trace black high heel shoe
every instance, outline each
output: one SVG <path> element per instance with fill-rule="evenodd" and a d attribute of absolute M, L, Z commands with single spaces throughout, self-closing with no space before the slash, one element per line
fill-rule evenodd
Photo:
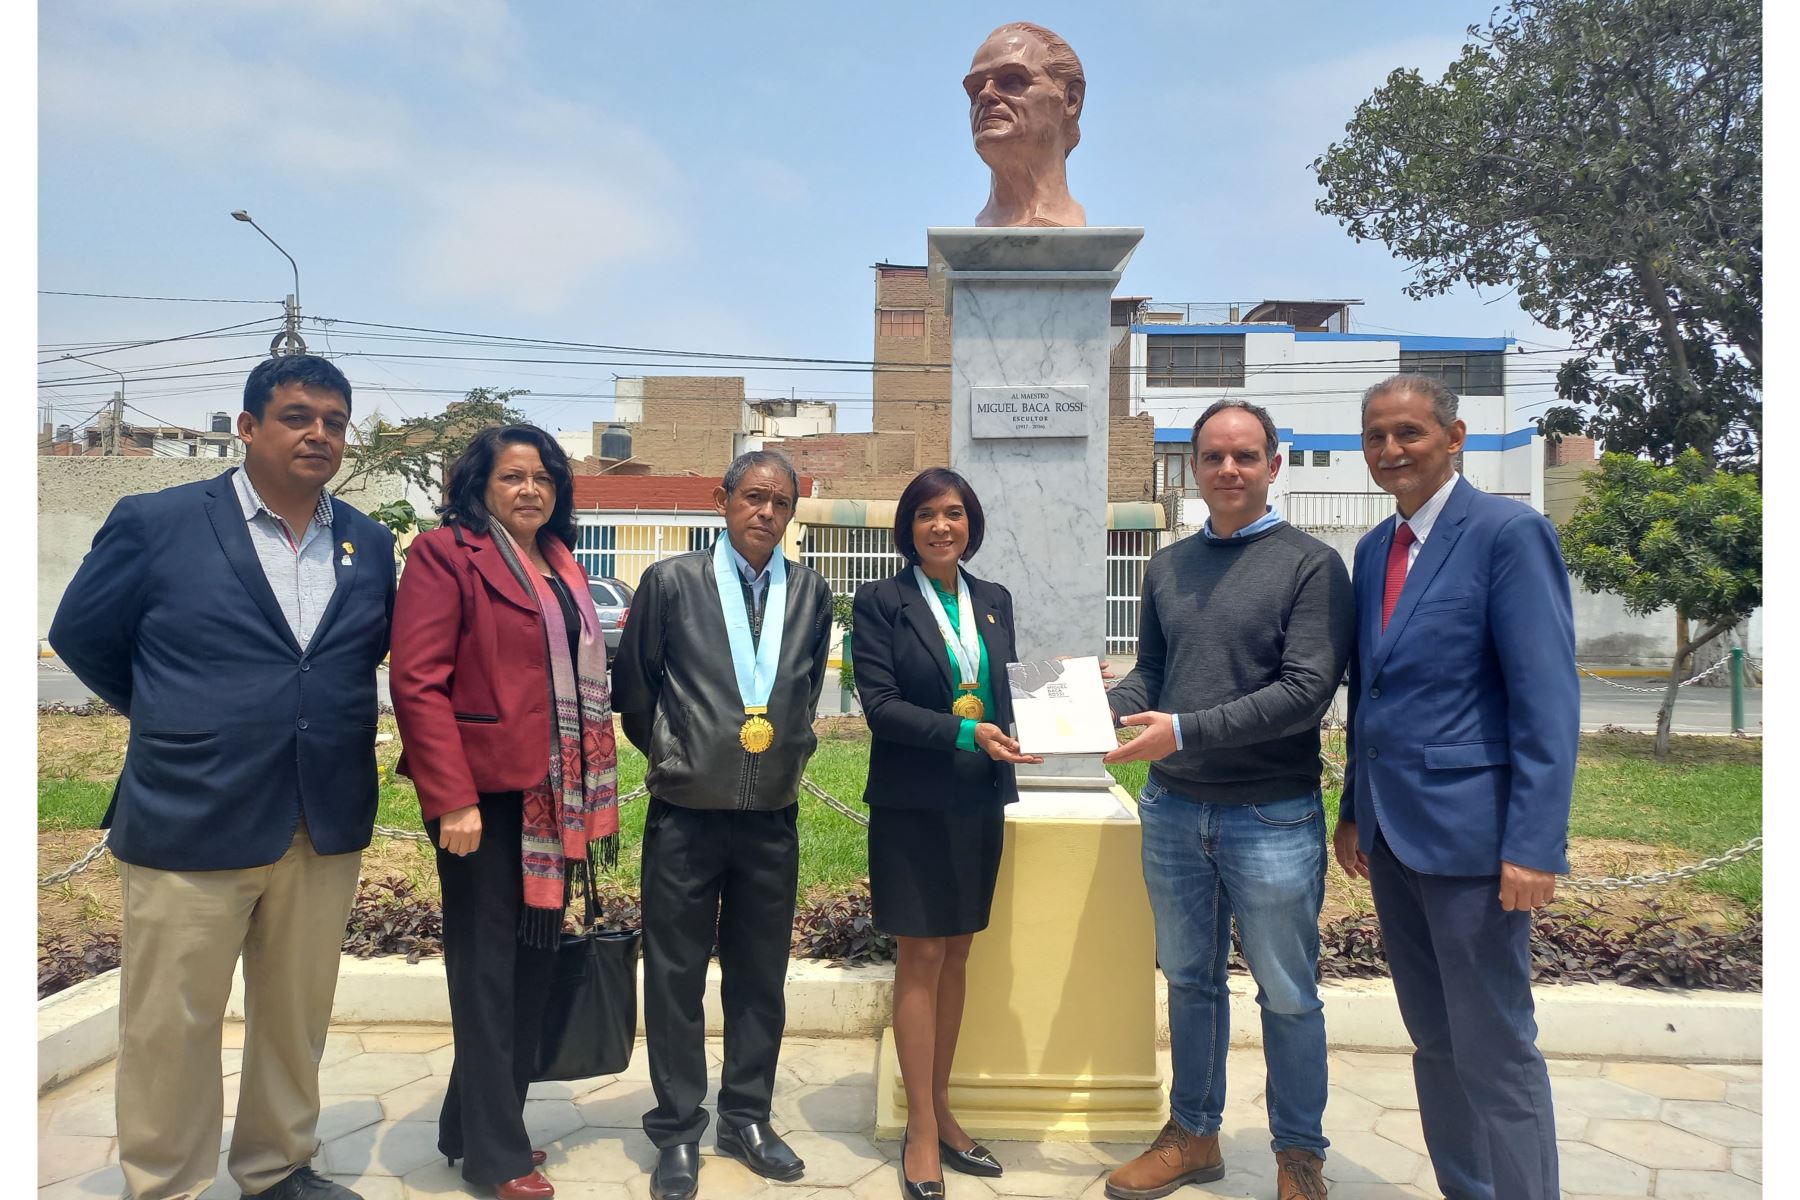
<path fill-rule="evenodd" d="M 903 1131 L 898 1167 L 904 1197 L 908 1200 L 944 1200 L 945 1188 L 942 1180 L 915 1182 L 906 1176 L 905 1155 L 907 1140 L 906 1135 Z"/>
<path fill-rule="evenodd" d="M 957 1172 L 969 1175 L 993 1178 L 1003 1175 L 1003 1167 L 986 1147 L 977 1142 L 965 1151 L 958 1151 L 940 1138 L 939 1143 L 941 1162 Z"/>

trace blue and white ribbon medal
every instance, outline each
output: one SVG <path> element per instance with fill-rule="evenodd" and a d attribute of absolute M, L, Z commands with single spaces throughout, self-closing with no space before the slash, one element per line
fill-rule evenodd
<path fill-rule="evenodd" d="M 775 730 L 767 718 L 768 702 L 776 680 L 783 637 L 787 579 L 785 557 L 777 546 L 771 557 L 760 639 L 752 639 L 749 615 L 728 536 L 721 534 L 713 545 L 714 576 L 726 628 L 733 666 L 746 718 L 740 730 L 740 744 L 751 754 L 764 753 L 773 743 Z"/>

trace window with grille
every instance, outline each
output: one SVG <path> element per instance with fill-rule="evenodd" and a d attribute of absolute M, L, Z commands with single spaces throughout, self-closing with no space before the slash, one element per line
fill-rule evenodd
<path fill-rule="evenodd" d="M 1148 356 L 1146 386 L 1189 388 L 1222 387 L 1243 387 L 1245 382 L 1243 336 L 1183 335 L 1150 335 L 1147 339 Z"/>
<path fill-rule="evenodd" d="M 1157 460 L 1161 470 L 1160 488 L 1165 491 L 1180 491 L 1196 485 L 1189 474 L 1190 458 L 1188 448 L 1184 446 L 1178 449 L 1158 450 Z"/>
<path fill-rule="evenodd" d="M 879 320 L 878 335 L 886 337 L 923 337 L 925 332 L 925 311 L 919 310 L 880 309 L 878 313 Z"/>
<path fill-rule="evenodd" d="M 1311 465 L 1317 467 L 1329 467 L 1331 464 L 1331 452 L 1323 450 L 1315 450 L 1311 452 Z"/>
<path fill-rule="evenodd" d="M 1449 391 L 1460 396 L 1499 396 L 1503 394 L 1504 374 L 1504 353 L 1499 351 L 1443 352 L 1437 351 L 1402 351 L 1398 354 L 1401 372 L 1421 374 L 1439 379 Z"/>

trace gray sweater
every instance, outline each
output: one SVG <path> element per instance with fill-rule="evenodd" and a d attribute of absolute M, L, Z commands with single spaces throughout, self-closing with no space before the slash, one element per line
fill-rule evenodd
<path fill-rule="evenodd" d="M 1354 597 L 1345 563 L 1327 544 L 1282 522 L 1258 534 L 1218 542 L 1196 533 L 1157 553 L 1145 573 L 1136 668 L 1108 694 L 1116 717 L 1142 711 L 1171 712 L 1180 724 L 1183 748 L 1152 764 L 1150 774 L 1161 785 L 1196 800 L 1214 803 L 1256 803 L 1296 797 L 1318 786 L 1321 777 L 1319 724 L 1345 671 L 1354 638 Z"/>

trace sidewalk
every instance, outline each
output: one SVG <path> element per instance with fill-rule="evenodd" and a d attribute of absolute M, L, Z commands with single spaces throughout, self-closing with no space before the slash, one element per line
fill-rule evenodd
<path fill-rule="evenodd" d="M 1725 1200 L 1761 1196 L 1761 1067 L 1553 1060 L 1551 1066 L 1565 1195 Z M 437 1154 L 435 1123 L 452 1057 L 447 1026 L 344 1025 L 333 1028 L 322 1065 L 322 1151 L 314 1166 L 372 1200 L 477 1196 Z M 804 1179 L 792 1185 L 768 1184 L 733 1161 L 713 1156 L 710 1132 L 704 1140 L 700 1200 L 740 1200 L 765 1193 L 792 1200 L 896 1200 L 898 1143 L 872 1141 L 877 1043 L 871 1039 L 787 1039 L 777 1080 L 775 1123 L 809 1166 Z M 526 1119 L 560 1200 L 646 1200 L 654 1152 L 637 1123 L 652 1103 L 641 1046 L 625 1074 L 573 1083 L 534 1085 Z M 1332 1200 L 1438 1196 L 1423 1145 L 1408 1059 L 1404 1055 L 1343 1051 L 1331 1053 L 1331 1098 L 1325 1121 Z M 111 1062 L 40 1097 L 38 1122 L 39 1200 L 113 1200 L 121 1194 L 115 1136 Z M 1142 1147 L 1101 1144 L 994 1142 L 1007 1173 L 996 1181 L 950 1175 L 946 1200 L 1028 1197 L 1102 1200 L 1104 1174 Z M 1184 1187 L 1175 1198 L 1270 1198 L 1275 1184 L 1262 1101 L 1263 1065 L 1259 1050 L 1232 1050 L 1222 1141 L 1229 1173 L 1221 1183 Z M 242 1025 L 226 1026 L 225 1101 L 228 1114 L 236 1101 Z M 204 1200 L 237 1200 L 222 1154 L 218 1180 Z M 708 1053 L 717 1064 L 721 1044 L 714 1039 Z"/>

